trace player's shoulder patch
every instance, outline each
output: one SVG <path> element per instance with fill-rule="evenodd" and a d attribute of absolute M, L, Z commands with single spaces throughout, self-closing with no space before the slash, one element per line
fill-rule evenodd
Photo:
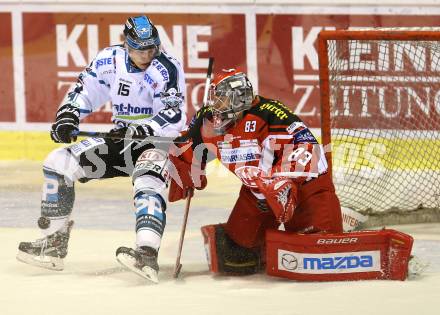
<path fill-rule="evenodd" d="M 160 79 L 161 81 L 166 82 L 174 81 L 176 80 L 177 72 L 176 66 L 165 54 L 161 53 L 161 54 L 153 59 L 148 69 L 156 78 L 156 79 Z"/>
<path fill-rule="evenodd" d="M 100 51 L 92 62 L 92 67 L 95 71 L 101 73 L 101 74 L 105 74 L 111 69 L 112 71 L 115 67 L 115 58 L 118 53 L 123 53 L 123 48 L 120 46 L 110 46 Z"/>

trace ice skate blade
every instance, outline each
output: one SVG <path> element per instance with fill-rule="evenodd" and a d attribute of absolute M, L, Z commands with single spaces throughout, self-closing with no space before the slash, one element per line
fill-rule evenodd
<path fill-rule="evenodd" d="M 129 270 L 150 281 L 157 284 L 159 282 L 158 275 L 157 271 L 150 267 L 146 266 L 145 266 L 141 269 L 136 268 L 135 265 L 136 261 L 132 256 L 121 253 L 121 254 L 117 255 L 116 258 L 119 263 L 123 266 Z"/>
<path fill-rule="evenodd" d="M 58 271 L 62 271 L 64 268 L 63 259 L 56 257 L 46 256 L 42 257 L 40 256 L 36 256 L 20 251 L 19 251 L 16 257 L 18 261 L 34 266 L 46 269 Z"/>

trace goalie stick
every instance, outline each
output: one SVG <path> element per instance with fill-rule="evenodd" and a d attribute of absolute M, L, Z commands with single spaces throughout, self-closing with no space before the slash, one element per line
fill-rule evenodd
<path fill-rule="evenodd" d="M 176 262 L 173 274 L 174 278 L 178 278 L 182 265 L 180 261 L 183 245 L 184 237 L 186 229 L 187 221 L 189 212 L 190 202 L 193 195 L 193 188 L 186 193 L 188 193 L 186 201 L 185 211 L 182 226 Z M 205 87 L 203 99 L 203 108 L 207 103 L 208 92 L 211 80 L 214 60 L 214 58 L 210 56 L 209 60 L 206 79 L 205 83 Z"/>

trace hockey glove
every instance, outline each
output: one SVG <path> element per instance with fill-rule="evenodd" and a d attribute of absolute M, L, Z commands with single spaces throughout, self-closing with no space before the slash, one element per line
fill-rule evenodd
<path fill-rule="evenodd" d="M 207 183 L 207 179 L 204 172 L 203 168 L 192 167 L 191 163 L 189 163 L 171 154 L 170 153 L 169 157 L 174 166 L 175 170 L 171 170 L 171 180 L 168 198 L 170 202 L 179 201 L 177 200 L 185 199 L 189 194 L 193 194 L 194 189 L 202 190 L 206 187 Z"/>
<path fill-rule="evenodd" d="M 71 134 L 75 131 L 78 131 L 79 121 L 79 108 L 75 107 L 70 104 L 65 104 L 59 108 L 56 115 L 56 122 L 52 125 L 50 134 L 53 141 L 57 143 L 71 143 L 72 141 L 76 141 L 77 136 Z"/>
<path fill-rule="evenodd" d="M 297 184 L 292 179 L 284 177 L 279 177 L 268 179 L 260 177 L 254 180 L 260 192 L 265 196 L 267 203 L 273 212 L 278 222 L 283 223 L 288 222 L 293 216 L 297 201 Z"/>
<path fill-rule="evenodd" d="M 145 137 L 154 135 L 154 132 L 152 128 L 148 125 L 139 125 L 131 124 L 127 127 L 115 128 L 111 130 L 110 130 L 109 134 L 115 138 L 114 142 L 118 142 L 123 139 L 129 139 L 133 137 L 134 136 L 145 136 Z"/>

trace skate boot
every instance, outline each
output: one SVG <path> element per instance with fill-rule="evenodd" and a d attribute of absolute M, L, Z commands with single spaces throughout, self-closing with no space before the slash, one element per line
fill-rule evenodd
<path fill-rule="evenodd" d="M 116 257 L 119 263 L 130 270 L 143 277 L 155 283 L 158 283 L 158 275 L 159 267 L 157 261 L 158 252 L 152 248 L 145 246 L 139 248 L 135 249 L 124 247 L 119 247 L 116 252 Z"/>
<path fill-rule="evenodd" d="M 21 242 L 19 245 L 19 250 L 16 258 L 20 261 L 31 265 L 53 270 L 60 271 L 64 269 L 63 259 L 66 257 L 70 232 L 74 222 L 70 220 L 67 224 L 67 228 L 66 232 L 62 232 L 58 231 L 45 237 L 32 242 Z"/>

